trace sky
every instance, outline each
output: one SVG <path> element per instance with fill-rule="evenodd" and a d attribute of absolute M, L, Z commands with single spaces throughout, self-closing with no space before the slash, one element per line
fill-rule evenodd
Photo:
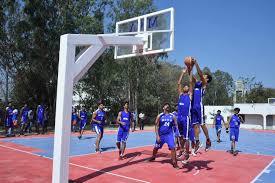
<path fill-rule="evenodd" d="M 270 87 L 275 88 L 275 0 L 153 0 L 159 10 L 174 7 L 175 9 L 175 50 L 168 54 L 171 62 L 179 65 L 183 65 L 183 58 L 190 55 L 196 57 L 201 67 L 209 67 L 211 71 L 220 70 L 230 73 L 236 81 L 240 77 L 251 77 L 255 76 L 257 82 L 262 82 L 265 87 Z"/>

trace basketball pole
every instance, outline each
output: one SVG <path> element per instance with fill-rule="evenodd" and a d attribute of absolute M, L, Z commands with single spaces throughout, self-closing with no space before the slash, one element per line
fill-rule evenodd
<path fill-rule="evenodd" d="M 67 34 L 61 36 L 60 43 L 58 74 L 57 96 L 56 103 L 55 131 L 54 138 L 54 148 L 53 161 L 52 182 L 55 183 L 67 183 L 69 175 L 69 159 L 70 143 L 71 123 L 70 125 L 71 117 L 71 111 L 73 90 L 73 86 L 89 69 L 102 54 L 107 47 L 119 45 L 125 46 L 134 45 L 143 45 L 144 41 L 140 37 L 128 36 L 105 35 L 68 34 Z M 76 56 L 75 55 L 75 50 L 77 46 L 90 46 L 85 51 Z"/>

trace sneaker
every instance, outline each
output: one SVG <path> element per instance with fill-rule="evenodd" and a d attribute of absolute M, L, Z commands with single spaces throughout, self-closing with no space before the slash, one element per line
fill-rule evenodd
<path fill-rule="evenodd" d="M 182 159 L 184 154 L 185 153 L 180 151 L 178 155 L 177 154 L 177 158 Z"/>
<path fill-rule="evenodd" d="M 234 151 L 233 154 L 235 156 L 237 156 L 238 152 L 236 151 Z"/>
<path fill-rule="evenodd" d="M 231 154 L 235 153 L 234 152 L 233 149 L 229 150 L 230 155 Z"/>
<path fill-rule="evenodd" d="M 211 147 L 211 142 L 209 138 L 206 142 L 205 152 L 206 151 L 207 152 Z"/>
<path fill-rule="evenodd" d="M 189 154 L 186 154 L 184 160 L 182 162 L 183 164 L 187 164 L 188 163 L 190 158 Z"/>
<path fill-rule="evenodd" d="M 78 135 L 78 139 L 81 139 L 82 138 L 81 134 L 79 137 Z"/>
<path fill-rule="evenodd" d="M 194 149 L 191 150 L 191 155 L 195 157 L 198 155 L 194 152 Z"/>

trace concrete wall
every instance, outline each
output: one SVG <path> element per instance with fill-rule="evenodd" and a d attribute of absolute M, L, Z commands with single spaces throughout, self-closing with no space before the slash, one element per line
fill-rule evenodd
<path fill-rule="evenodd" d="M 246 123 L 242 124 L 241 125 L 242 128 L 255 129 L 263 129 L 263 116 L 261 115 L 252 114 L 249 114 L 245 115 L 245 122 Z"/>

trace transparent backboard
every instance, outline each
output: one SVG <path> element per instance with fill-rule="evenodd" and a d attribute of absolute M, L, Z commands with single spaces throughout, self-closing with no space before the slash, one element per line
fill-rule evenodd
<path fill-rule="evenodd" d="M 115 59 L 131 57 L 143 55 L 153 54 L 171 51 L 174 49 L 174 9 L 172 8 L 167 9 L 148 14 L 141 16 L 121 21 L 116 23 L 116 36 L 134 36 L 139 37 L 143 40 L 144 44 L 143 45 L 115 46 L 115 56 L 114 54 Z"/>

